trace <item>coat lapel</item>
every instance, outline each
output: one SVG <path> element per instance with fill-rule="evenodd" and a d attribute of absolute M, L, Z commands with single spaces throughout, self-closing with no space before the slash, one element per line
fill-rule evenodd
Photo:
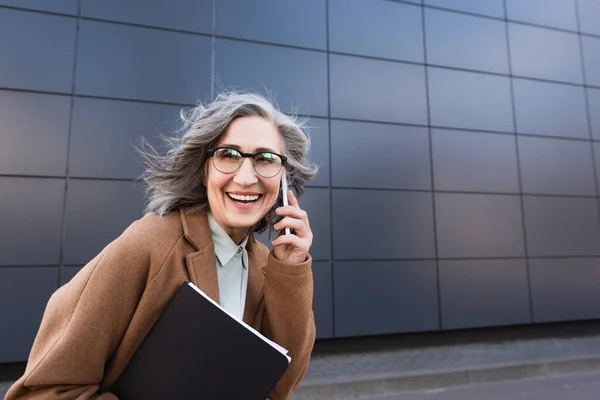
<path fill-rule="evenodd" d="M 214 246 L 208 223 L 207 215 L 203 212 L 192 212 L 187 209 L 180 209 L 180 216 L 185 238 L 199 251 L 186 255 L 186 266 L 191 282 L 217 303 L 220 303 L 218 283 L 218 278 L 216 268 L 216 260 L 214 250 Z"/>
<path fill-rule="evenodd" d="M 219 290 L 218 285 L 218 279 L 215 262 L 214 249 L 206 248 L 198 252 L 187 255 L 186 260 L 188 272 L 192 283 L 195 285 L 213 300 L 220 304 Z"/>
<path fill-rule="evenodd" d="M 186 266 L 191 282 L 216 302 L 220 304 L 215 252 L 206 212 L 193 212 L 188 209 L 180 209 L 180 216 L 185 238 L 199 251 L 186 255 Z M 260 303 L 262 299 L 265 279 L 263 269 L 267 262 L 265 256 L 261 254 L 255 242 L 255 237 L 251 237 L 247 245 L 248 257 L 248 282 L 243 319 L 247 324 L 252 324 Z"/>
<path fill-rule="evenodd" d="M 252 324 L 259 305 L 263 297 L 264 281 L 263 265 L 267 265 L 258 253 L 254 242 L 254 238 L 252 237 L 247 246 L 249 264 L 248 273 L 248 282 L 243 319 L 248 324 Z"/>

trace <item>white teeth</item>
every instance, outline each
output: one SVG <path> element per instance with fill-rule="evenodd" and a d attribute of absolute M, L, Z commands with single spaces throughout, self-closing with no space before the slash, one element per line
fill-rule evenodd
<path fill-rule="evenodd" d="M 230 197 L 235 200 L 246 201 L 254 201 L 258 199 L 259 197 L 259 195 L 240 195 L 229 193 L 228 192 L 229 197 Z"/>

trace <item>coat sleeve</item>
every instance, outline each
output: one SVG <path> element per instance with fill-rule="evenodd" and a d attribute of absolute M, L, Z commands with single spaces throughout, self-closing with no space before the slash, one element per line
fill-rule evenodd
<path fill-rule="evenodd" d="M 24 375 L 8 390 L 5 400 L 35 399 L 78 400 L 90 399 L 115 400 L 116 396 L 107 392 L 102 393 L 100 387 L 106 366 L 121 340 L 143 292 L 147 277 L 147 270 L 140 266 L 140 252 L 130 251 L 125 238 L 118 242 L 114 242 L 93 259 L 68 283 L 57 290 L 48 301 L 38 332 L 31 350 Z"/>
<path fill-rule="evenodd" d="M 268 257 L 268 265 L 265 272 L 264 303 L 264 311 L 262 331 L 265 335 L 288 350 L 292 360 L 288 368 L 269 396 L 270 400 L 280 400 L 287 399 L 296 388 L 306 373 L 315 339 L 316 331 L 312 307 L 313 291 L 312 258 L 300 264 L 291 265 L 283 263 L 276 259 L 271 251 Z"/>

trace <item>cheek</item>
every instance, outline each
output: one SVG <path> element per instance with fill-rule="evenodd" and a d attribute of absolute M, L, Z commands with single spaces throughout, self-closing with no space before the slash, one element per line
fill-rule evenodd
<path fill-rule="evenodd" d="M 206 182 L 207 183 L 206 188 L 209 207 L 214 213 L 223 208 L 224 197 L 223 189 L 227 181 L 215 174 L 211 175 L 209 172 Z"/>
<path fill-rule="evenodd" d="M 269 184 L 267 188 L 269 195 L 269 202 L 270 206 L 272 206 L 276 203 L 279 193 L 280 187 L 278 182 L 269 182 Z"/>
<path fill-rule="evenodd" d="M 228 178 L 222 174 L 214 173 L 216 172 L 209 169 L 207 172 L 207 176 L 205 179 L 205 185 L 208 191 L 209 192 L 220 191 L 224 186 Z"/>

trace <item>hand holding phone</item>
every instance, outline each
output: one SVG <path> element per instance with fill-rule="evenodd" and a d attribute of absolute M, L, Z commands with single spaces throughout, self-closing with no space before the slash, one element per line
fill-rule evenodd
<path fill-rule="evenodd" d="M 309 256 L 309 251 L 312 244 L 313 237 L 307 213 L 300 208 L 297 198 L 289 190 L 287 178 L 285 171 L 283 171 L 281 179 L 281 185 L 283 206 L 275 209 L 276 214 L 283 219 L 273 225 L 273 229 L 280 232 L 285 230 L 285 234 L 282 234 L 276 239 L 271 242 L 274 247 L 273 251 L 276 258 L 286 263 L 295 264 L 305 262 Z M 291 232 L 292 228 L 294 231 L 293 235 Z"/>

